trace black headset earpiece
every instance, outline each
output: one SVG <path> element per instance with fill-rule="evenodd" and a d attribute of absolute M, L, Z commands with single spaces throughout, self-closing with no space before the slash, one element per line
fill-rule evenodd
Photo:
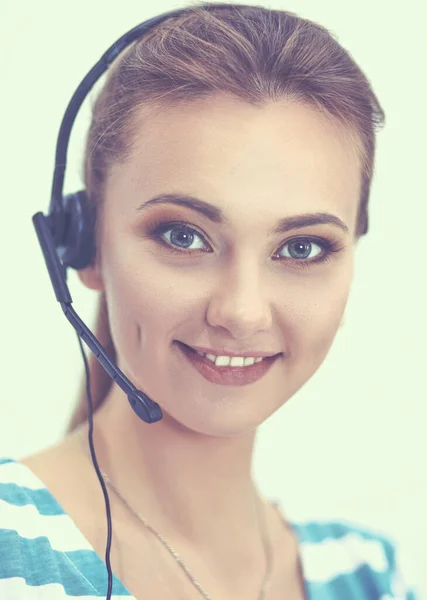
<path fill-rule="evenodd" d="M 56 215 L 54 213 L 51 217 L 51 224 L 57 250 L 60 258 L 65 268 L 70 267 L 77 269 L 82 269 L 90 264 L 94 259 L 96 250 L 95 235 L 95 210 L 91 207 L 85 189 L 77 192 L 62 196 L 61 205 L 62 210 Z"/>

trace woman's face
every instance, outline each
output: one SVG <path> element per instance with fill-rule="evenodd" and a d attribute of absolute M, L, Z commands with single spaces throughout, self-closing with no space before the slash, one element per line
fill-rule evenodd
<path fill-rule="evenodd" d="M 108 179 L 101 223 L 99 264 L 80 274 L 88 286 L 105 290 L 112 333 L 120 366 L 136 386 L 160 404 L 167 417 L 189 429 L 211 435 L 233 435 L 251 431 L 287 401 L 312 377 L 327 355 L 343 315 L 353 275 L 354 235 L 360 191 L 360 165 L 355 148 L 337 129 L 310 108 L 290 103 L 272 103 L 258 109 L 233 98 L 217 96 L 156 114 L 139 122 L 133 153 L 126 162 L 114 166 Z M 204 358 L 199 370 L 181 345 L 216 350 L 211 354 L 279 355 L 261 377 L 259 371 L 267 362 L 227 371 Z M 191 197 L 201 210 L 169 202 L 147 203 L 158 195 L 184 200 Z M 284 220 L 312 214 L 311 224 L 289 223 Z M 317 213 L 328 213 L 334 222 L 317 223 Z"/>

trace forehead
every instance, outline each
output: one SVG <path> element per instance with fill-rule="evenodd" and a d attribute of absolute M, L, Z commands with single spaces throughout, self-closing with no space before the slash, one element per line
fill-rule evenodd
<path fill-rule="evenodd" d="M 256 107 L 235 98 L 217 96 L 154 111 L 149 114 L 141 111 L 134 120 L 132 152 L 126 162 L 112 171 L 112 180 L 139 194 L 140 202 L 158 193 L 179 192 L 190 194 L 215 202 L 225 210 L 232 211 L 243 200 L 246 204 L 257 203 L 266 211 L 271 206 L 275 215 L 280 205 L 282 213 L 300 210 L 319 210 L 319 201 L 326 208 L 333 208 L 349 223 L 356 214 L 359 192 L 361 168 L 357 138 L 341 125 L 317 112 L 313 108 L 292 102 L 278 102 Z"/>

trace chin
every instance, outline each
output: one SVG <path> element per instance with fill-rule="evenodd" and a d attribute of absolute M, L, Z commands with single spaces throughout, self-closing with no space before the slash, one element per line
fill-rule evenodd
<path fill-rule="evenodd" d="M 245 406 L 245 410 L 221 409 L 213 411 L 209 414 L 207 409 L 200 413 L 200 406 L 190 413 L 180 414 L 171 414 L 168 410 L 162 406 L 164 425 L 177 431 L 208 436 L 215 437 L 225 437 L 246 436 L 254 433 L 259 425 L 260 425 L 271 415 L 268 415 L 261 419 L 259 415 L 251 415 Z"/>

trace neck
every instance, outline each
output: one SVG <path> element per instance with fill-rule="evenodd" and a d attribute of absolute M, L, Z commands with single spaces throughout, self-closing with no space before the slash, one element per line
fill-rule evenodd
<path fill-rule="evenodd" d="M 251 476 L 252 460 L 255 432 L 240 436 L 216 437 L 196 433 L 185 428 L 165 415 L 161 421 L 151 425 L 136 419 L 123 397 L 117 397 L 123 393 L 114 386 L 104 404 L 94 416 L 94 439 L 99 464 L 132 507 L 143 515 L 149 523 L 167 538 L 196 547 L 200 551 L 218 553 L 219 548 L 224 549 L 224 541 L 230 554 L 240 556 L 243 548 L 261 548 L 260 527 L 259 521 L 260 499 Z"/>

